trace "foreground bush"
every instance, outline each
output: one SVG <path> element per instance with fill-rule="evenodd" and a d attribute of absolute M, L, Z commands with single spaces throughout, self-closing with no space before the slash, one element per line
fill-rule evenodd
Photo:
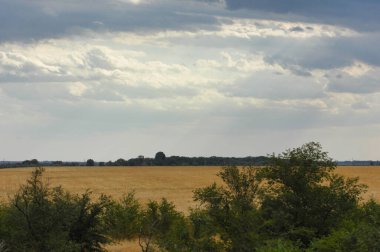
<path fill-rule="evenodd" d="M 31 178 L 20 189 L 12 199 L 8 206 L 3 206 L 1 213 L 1 235 L 7 247 L 10 251 L 103 251 L 102 246 L 112 241 L 107 236 L 107 227 L 102 219 L 111 203 L 108 197 L 102 196 L 95 202 L 91 201 L 89 191 L 81 195 L 72 195 L 66 192 L 61 187 L 51 188 L 42 180 L 43 168 L 38 168 L 32 172 Z"/>
<path fill-rule="evenodd" d="M 258 170 L 257 177 L 264 182 L 265 182 L 261 188 L 261 204 L 260 211 L 265 222 L 262 230 L 269 236 L 289 239 L 294 242 L 300 242 L 303 247 L 307 247 L 313 239 L 320 238 L 329 234 L 332 230 L 338 226 L 346 214 L 356 210 L 359 206 L 360 196 L 365 190 L 365 186 L 358 183 L 358 178 L 345 178 L 334 173 L 336 165 L 318 143 L 311 142 L 293 150 L 289 150 L 278 156 L 273 155 L 268 165 L 262 169 Z"/>
<path fill-rule="evenodd" d="M 225 187 L 219 186 L 215 184 L 205 188 L 195 190 L 194 199 L 200 202 L 211 221 L 210 223 L 213 227 L 215 237 L 219 237 L 223 246 L 224 250 L 231 251 L 250 251 L 262 243 L 262 241 L 259 230 L 263 222 L 260 215 L 259 208 L 257 203 L 259 186 L 255 176 L 256 170 L 250 167 L 239 169 L 236 167 L 225 167 L 219 174 L 225 184 Z"/>
<path fill-rule="evenodd" d="M 380 251 L 380 205 L 371 200 L 349 216 L 348 216 L 341 222 L 337 228 L 332 231 L 329 235 L 313 242 L 310 251 L 319 251 L 323 252 L 336 251 L 352 251 L 356 252 L 365 251 L 372 251 L 370 252 Z"/>
<path fill-rule="evenodd" d="M 107 234 L 115 241 L 129 240 L 137 238 L 139 233 L 141 224 L 143 217 L 142 207 L 139 203 L 134 196 L 134 192 L 130 192 L 122 197 L 121 201 L 112 201 L 112 204 L 107 208 L 107 213 L 104 217 L 104 220 L 108 228 Z"/>

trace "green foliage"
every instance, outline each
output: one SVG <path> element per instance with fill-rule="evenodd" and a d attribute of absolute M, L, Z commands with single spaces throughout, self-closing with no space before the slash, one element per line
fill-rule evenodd
<path fill-rule="evenodd" d="M 227 251 L 251 251 L 261 243 L 261 239 L 259 231 L 262 222 L 258 210 L 257 200 L 258 184 L 255 177 L 256 173 L 255 169 L 251 167 L 247 167 L 240 169 L 234 166 L 229 167 L 224 167 L 219 174 L 225 184 L 224 188 L 214 184 L 208 187 L 195 190 L 194 195 L 194 199 L 200 202 L 209 216 L 217 234 Z"/>
<path fill-rule="evenodd" d="M 299 247 L 295 245 L 290 241 L 286 240 L 279 239 L 277 240 L 270 240 L 266 242 L 266 244 L 260 247 L 255 251 L 259 252 L 300 252 L 302 251 Z"/>
<path fill-rule="evenodd" d="M 8 247 L 3 239 L 4 239 L 5 235 L 6 235 L 5 231 L 6 227 L 4 222 L 4 218 L 6 213 L 7 208 L 0 202 L 0 252 L 7 252 L 9 251 L 7 247 Z"/>
<path fill-rule="evenodd" d="M 380 251 L 380 205 L 372 200 L 363 205 L 364 206 L 348 215 L 332 233 L 327 236 L 313 242 L 310 251 L 318 251 L 322 252 L 337 251 L 346 252 L 352 251 L 354 252 L 367 251 L 371 252 Z"/>
<path fill-rule="evenodd" d="M 211 220 L 205 212 L 198 209 L 196 210 L 192 210 L 190 216 L 187 218 L 181 213 L 175 210 L 175 206 L 164 198 L 159 202 L 153 201 L 149 202 L 143 213 L 143 217 L 141 221 L 141 226 L 139 238 L 139 244 L 143 252 L 160 250 L 158 251 L 179 252 L 198 252 L 207 251 L 212 252 L 223 251 L 222 245 L 215 241 L 215 232 L 211 224 Z"/>
<path fill-rule="evenodd" d="M 195 191 L 194 198 L 200 203 L 209 219 L 209 224 L 214 230 L 213 236 L 217 237 L 226 251 L 297 251 L 308 248 L 311 242 L 328 235 L 346 219 L 347 214 L 357 210 L 361 193 L 365 190 L 365 186 L 358 183 L 358 178 L 345 178 L 333 173 L 336 165 L 318 143 L 310 142 L 298 148 L 286 151 L 279 155 L 272 155 L 265 167 L 256 169 L 250 168 L 225 167 L 219 174 L 226 186 L 212 185 Z"/>
<path fill-rule="evenodd" d="M 360 195 L 366 187 L 357 183 L 358 179 L 347 179 L 332 173 L 336 165 L 321 148 L 320 144 L 312 142 L 292 150 L 289 150 L 278 156 L 272 155 L 269 163 L 265 168 L 258 170 L 257 177 L 264 182 L 261 191 L 261 197 L 262 203 L 261 210 L 265 223 L 263 230 L 271 237 L 282 237 L 297 242 L 301 242 L 306 248 L 313 239 L 327 235 L 332 229 L 338 225 L 347 212 L 351 211 L 357 208 L 360 197 Z"/>
<path fill-rule="evenodd" d="M 8 250 L 6 245 L 4 241 L 0 241 L 0 252 L 7 252 L 10 250 Z"/>
<path fill-rule="evenodd" d="M 199 209 L 192 209 L 188 218 L 189 220 L 188 226 L 189 232 L 189 245 L 190 251 L 198 252 L 205 251 L 213 252 L 219 251 L 223 251 L 223 245 L 217 238 L 217 233 L 214 227 L 212 218 L 210 216 L 207 211 Z"/>
<path fill-rule="evenodd" d="M 11 251 L 103 251 L 102 245 L 110 242 L 109 238 L 105 236 L 106 227 L 103 222 L 103 218 L 110 201 L 108 197 L 102 196 L 95 202 L 91 201 L 89 191 L 80 196 L 76 195 L 71 195 L 59 187 L 51 188 L 42 180 L 43 168 L 38 168 L 33 171 L 31 178 L 20 189 L 11 200 L 10 205 L 2 208 L 0 221 L 2 225 L 1 232 L 7 245 Z"/>
<path fill-rule="evenodd" d="M 97 202 L 92 202 L 88 191 L 82 195 L 73 197 L 72 202 L 73 206 L 72 211 L 72 221 L 66 221 L 65 224 L 70 224 L 69 240 L 79 245 L 81 251 L 103 251 L 102 245 L 105 244 L 112 242 L 106 235 L 108 227 L 104 224 L 104 216 L 107 212 L 107 208 L 111 205 L 110 197 L 102 195 Z"/>
<path fill-rule="evenodd" d="M 55 250 L 60 251 L 59 248 L 71 247 L 71 244 L 65 245 L 67 240 L 68 232 L 59 232 L 61 220 L 61 213 L 63 213 L 68 209 L 60 203 L 67 201 L 63 198 L 68 197 L 58 188 L 50 191 L 48 187 L 41 179 L 43 168 L 37 168 L 32 174 L 26 185 L 21 186 L 19 191 L 11 201 L 11 205 L 6 209 L 3 221 L 5 228 L 4 232 L 6 241 L 9 247 L 14 251 L 51 251 Z"/>
<path fill-rule="evenodd" d="M 135 199 L 133 191 L 125 195 L 119 202 L 114 201 L 108 209 L 105 217 L 105 221 L 109 227 L 108 234 L 115 240 L 121 241 L 120 240 L 137 238 L 139 233 L 142 216 L 140 203 Z"/>
<path fill-rule="evenodd" d="M 177 242 L 185 240 L 180 237 L 178 238 L 174 238 L 173 235 L 177 235 L 181 236 L 183 234 L 177 231 L 186 231 L 186 229 L 181 229 L 180 225 L 184 225 L 184 216 L 175 210 L 175 206 L 164 198 L 160 203 L 153 201 L 149 202 L 146 209 L 143 213 L 143 217 L 140 230 L 139 237 L 139 244 L 143 252 L 144 251 L 153 251 L 155 246 L 158 246 L 169 251 L 175 251 L 180 249 L 178 246 Z"/>

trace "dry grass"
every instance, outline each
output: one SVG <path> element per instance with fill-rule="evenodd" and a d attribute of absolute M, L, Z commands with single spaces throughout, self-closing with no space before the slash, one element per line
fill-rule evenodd
<path fill-rule="evenodd" d="M 110 195 L 117 199 L 125 193 L 135 189 L 137 198 L 142 202 L 146 202 L 150 199 L 154 200 L 158 200 L 165 197 L 169 200 L 174 202 L 178 210 L 187 212 L 188 208 L 196 206 L 192 199 L 194 189 L 206 186 L 220 181 L 216 174 L 221 168 L 209 166 L 207 167 L 90 167 L 54 167 L 46 169 L 45 178 L 52 186 L 62 185 L 66 189 L 75 193 L 82 193 L 87 189 L 91 189 L 96 197 L 102 193 Z M 369 185 L 369 190 L 363 197 L 366 199 L 372 197 L 380 201 L 380 167 L 373 166 L 359 167 L 348 167 L 338 167 L 337 172 L 345 176 L 351 177 L 360 176 L 360 182 Z M 0 169 L 0 200 L 7 201 L 9 196 L 14 194 L 30 175 L 32 168 L 19 168 L 15 169 Z M 124 243 L 109 246 L 109 251 L 119 252 L 120 251 L 141 251 L 136 243 Z"/>
<path fill-rule="evenodd" d="M 364 199 L 367 200 L 371 198 L 376 199 L 374 200 L 380 201 L 380 166 L 343 166 L 337 168 L 336 172 L 347 177 L 359 177 L 359 182 L 367 185 L 368 186 L 368 190 L 363 196 Z"/>
<path fill-rule="evenodd" d="M 195 206 L 192 197 L 192 191 L 196 188 L 202 187 L 210 184 L 219 179 L 215 174 L 219 171 L 220 167 L 94 167 L 90 168 L 84 167 L 54 167 L 46 169 L 44 176 L 47 181 L 53 186 L 61 185 L 66 189 L 75 193 L 81 193 L 90 188 L 95 196 L 103 193 L 118 198 L 130 191 L 135 190 L 137 198 L 143 202 L 147 202 L 149 199 L 158 200 L 164 197 L 175 203 L 179 210 L 185 211 L 191 206 Z M 9 195 L 14 194 L 22 183 L 23 185 L 30 174 L 33 168 L 18 168 L 16 169 L 0 169 L 0 200 L 7 200 Z"/>

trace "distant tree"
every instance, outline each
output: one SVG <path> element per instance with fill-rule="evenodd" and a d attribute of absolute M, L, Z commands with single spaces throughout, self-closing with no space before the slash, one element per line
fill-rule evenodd
<path fill-rule="evenodd" d="M 155 165 L 163 165 L 166 158 L 166 155 L 161 151 L 159 152 L 157 152 L 154 159 L 155 163 Z"/>
<path fill-rule="evenodd" d="M 147 165 L 149 161 L 150 160 L 143 157 L 145 156 L 140 155 L 136 158 L 132 158 L 125 162 L 125 165 L 132 166 L 138 166 Z"/>
<path fill-rule="evenodd" d="M 63 161 L 54 161 L 53 160 L 52 165 L 57 166 L 62 166 L 63 165 Z"/>
<path fill-rule="evenodd" d="M 121 158 L 120 158 L 113 163 L 117 166 L 125 166 L 127 162 L 127 161 Z"/>
<path fill-rule="evenodd" d="M 165 160 L 166 156 L 164 153 L 165 152 L 159 151 L 161 152 L 157 152 L 155 155 L 155 160 Z"/>
<path fill-rule="evenodd" d="M 37 166 L 39 165 L 39 161 L 37 159 L 33 159 L 31 160 L 26 160 L 22 162 L 22 165 L 31 166 Z"/>
<path fill-rule="evenodd" d="M 86 162 L 86 166 L 94 166 L 95 164 L 94 160 L 92 159 L 88 159 Z"/>
<path fill-rule="evenodd" d="M 36 159 L 32 159 L 30 162 L 31 165 L 39 165 L 39 161 Z"/>

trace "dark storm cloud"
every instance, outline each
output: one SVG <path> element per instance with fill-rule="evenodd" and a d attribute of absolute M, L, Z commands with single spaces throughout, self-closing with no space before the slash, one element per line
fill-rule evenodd
<path fill-rule="evenodd" d="M 187 5 L 187 1 L 179 2 L 156 1 L 155 3 L 139 4 L 134 4 L 113 0 L 109 1 L 87 0 L 75 2 L 68 1 L 63 2 L 15 0 L 14 1 L 0 0 L 0 41 L 25 41 L 64 36 L 86 30 L 99 31 L 120 31 L 145 32 L 160 30 L 174 29 L 183 29 L 192 30 L 201 28 L 206 29 L 216 24 L 216 19 L 209 15 L 186 15 L 183 13 L 193 12 L 197 5 Z M 207 12 L 208 4 L 197 3 L 206 7 L 201 10 Z M 199 9 L 195 10 L 199 13 Z"/>
<path fill-rule="evenodd" d="M 376 0 L 321 0 L 317 1 L 295 0 L 226 0 L 227 8 L 231 10 L 246 9 L 258 12 L 264 12 L 275 13 L 285 15 L 292 19 L 302 19 L 306 21 L 335 24 L 351 27 L 360 30 L 378 30 L 379 28 L 380 14 L 380 1 Z"/>

